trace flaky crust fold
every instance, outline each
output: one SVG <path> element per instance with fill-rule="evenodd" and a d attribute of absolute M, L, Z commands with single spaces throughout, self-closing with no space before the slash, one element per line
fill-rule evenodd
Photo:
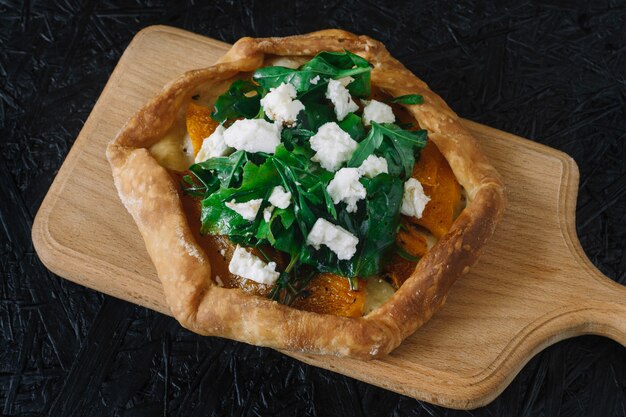
<path fill-rule="evenodd" d="M 183 326 L 199 334 L 225 337 L 257 345 L 289 350 L 369 359 L 389 353 L 424 323 L 443 305 L 451 285 L 475 263 L 502 215 L 505 204 L 504 186 L 501 178 L 482 153 L 475 139 L 445 102 L 390 54 L 381 43 L 366 36 L 359 36 L 340 30 L 325 30 L 304 35 L 281 38 L 242 38 L 214 66 L 188 72 L 172 82 L 132 117 L 107 148 L 107 155 L 120 198 L 136 222 L 163 286 L 166 299 L 172 313 Z M 215 96 L 221 94 L 232 79 L 261 67 L 269 56 L 302 57 L 309 58 L 322 51 L 341 51 L 345 49 L 360 55 L 373 64 L 372 83 L 389 95 L 422 94 L 425 104 L 406 106 L 446 158 L 468 197 L 468 205 L 458 217 L 449 231 L 419 262 L 413 274 L 385 304 L 364 317 L 349 318 L 297 310 L 263 297 L 247 294 L 240 290 L 218 287 L 211 278 L 211 266 L 208 258 L 196 241 L 186 219 L 175 183 L 167 171 L 146 149 L 163 137 L 181 115 L 193 94 L 211 92 Z"/>

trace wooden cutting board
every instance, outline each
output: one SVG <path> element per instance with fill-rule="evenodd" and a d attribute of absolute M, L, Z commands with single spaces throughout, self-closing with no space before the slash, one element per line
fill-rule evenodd
<path fill-rule="evenodd" d="M 408 396 L 453 408 L 470 409 L 489 403 L 500 393 L 535 353 L 559 340 L 583 334 L 602 334 L 626 346 L 626 289 L 603 276 L 587 259 L 576 237 L 574 220 L 578 179 L 576 163 L 564 153 L 467 120 L 466 125 L 477 136 L 489 158 L 506 180 L 509 204 L 505 216 L 477 266 L 455 284 L 444 307 L 425 325 L 386 358 L 369 362 L 291 353 L 286 354 L 310 364 L 332 370 Z M 105 147 L 129 117 L 169 81 L 187 70 L 211 65 L 229 48 L 227 44 L 169 27 L 153 26 L 138 33 L 124 53 L 43 202 L 33 226 L 34 245 L 44 264 L 56 274 L 96 290 L 169 314 L 159 281 L 134 222 L 118 198 L 105 155 Z"/>

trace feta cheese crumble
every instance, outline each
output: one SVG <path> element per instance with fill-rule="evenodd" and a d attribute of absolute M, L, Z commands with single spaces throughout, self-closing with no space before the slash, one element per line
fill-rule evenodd
<path fill-rule="evenodd" d="M 263 219 L 266 221 L 264 222 L 269 222 L 271 219 L 272 213 L 274 208 L 275 207 L 270 205 L 263 210 Z"/>
<path fill-rule="evenodd" d="M 352 139 L 348 133 L 341 129 L 337 123 L 333 122 L 328 122 L 321 126 L 316 134 L 310 138 L 310 146 L 316 153 L 310 160 L 317 162 L 325 169 L 332 172 L 336 171 L 345 161 L 349 160 L 359 144 Z"/>
<path fill-rule="evenodd" d="M 255 219 L 263 199 L 254 199 L 246 202 L 238 203 L 233 199 L 229 202 L 225 202 L 225 206 L 241 215 L 245 220 L 252 221 Z"/>
<path fill-rule="evenodd" d="M 321 76 L 317 75 L 316 76 L 310 79 L 310 83 L 314 85 L 315 85 L 319 82 L 320 78 L 320 77 Z"/>
<path fill-rule="evenodd" d="M 337 118 L 340 121 L 344 119 L 348 113 L 356 111 L 358 109 L 358 105 L 353 100 L 349 92 L 343 83 L 345 83 L 345 78 L 352 78 L 350 77 L 345 77 L 344 79 L 338 80 L 329 80 L 326 94 L 326 98 L 330 100 L 334 105 Z M 349 84 L 350 80 L 345 85 Z"/>
<path fill-rule="evenodd" d="M 228 128 L 224 131 L 223 135 L 226 145 L 236 149 L 254 153 L 259 152 L 263 152 L 271 154 L 275 152 L 275 148 L 280 142 L 280 133 L 282 129 L 282 125 L 277 123 L 271 123 L 261 119 L 243 119 L 236 121 Z"/>
<path fill-rule="evenodd" d="M 388 173 L 388 165 L 387 160 L 383 157 L 378 157 L 374 155 L 371 155 L 366 158 L 358 169 L 360 174 L 370 179 L 382 173 Z"/>
<path fill-rule="evenodd" d="M 400 212 L 405 215 L 414 217 L 421 218 L 424 210 L 430 199 L 424 192 L 422 185 L 416 178 L 411 178 L 404 183 L 404 191 L 402 204 Z"/>
<path fill-rule="evenodd" d="M 226 144 L 223 136 L 225 129 L 223 125 L 219 125 L 214 132 L 203 140 L 201 148 L 195 158 L 195 163 L 203 162 L 211 158 L 225 156 L 231 153 L 232 150 Z"/>
<path fill-rule="evenodd" d="M 334 252 L 340 260 L 348 260 L 352 258 L 356 252 L 356 247 L 359 241 L 358 238 L 348 231 L 341 227 L 333 224 L 324 219 L 320 218 L 316 222 L 307 237 L 307 244 L 312 245 L 317 251 L 323 245 L 327 246 L 330 250 Z"/>
<path fill-rule="evenodd" d="M 286 191 L 282 186 L 275 186 L 268 200 L 274 206 L 282 209 L 286 209 L 290 205 L 291 201 L 291 193 Z"/>
<path fill-rule="evenodd" d="M 363 113 L 364 126 L 369 126 L 372 121 L 379 123 L 391 123 L 395 122 L 395 117 L 393 113 L 392 109 L 389 105 L 375 100 L 371 100 L 364 108 Z"/>
<path fill-rule="evenodd" d="M 279 272 L 275 271 L 276 263 L 272 262 L 266 263 L 256 256 L 248 252 L 241 246 L 237 245 L 229 264 L 229 270 L 231 273 L 262 284 L 271 285 L 275 283 L 280 275 Z"/>
<path fill-rule="evenodd" d="M 300 111 L 304 109 L 303 103 L 299 100 L 295 100 L 297 92 L 293 85 L 288 83 L 283 83 L 277 87 L 269 90 L 271 91 L 264 96 L 260 102 L 266 115 L 275 122 L 289 126 L 293 126 Z"/>
<path fill-rule="evenodd" d="M 341 168 L 327 186 L 328 193 L 333 200 L 334 204 L 338 204 L 339 202 L 343 202 L 347 204 L 346 212 L 353 213 L 357 211 L 357 202 L 360 200 L 365 198 L 366 194 L 365 187 L 358 181 L 361 176 L 358 168 Z"/>

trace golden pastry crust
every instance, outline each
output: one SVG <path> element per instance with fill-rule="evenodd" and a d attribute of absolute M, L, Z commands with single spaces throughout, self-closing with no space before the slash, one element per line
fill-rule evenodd
<path fill-rule="evenodd" d="M 183 326 L 199 334 L 219 336 L 273 348 L 369 359 L 389 353 L 424 323 L 443 305 L 451 285 L 475 263 L 502 215 L 505 204 L 504 186 L 501 178 L 482 153 L 475 139 L 441 98 L 388 53 L 383 44 L 366 36 L 359 36 L 340 30 L 326 30 L 303 35 L 283 38 L 241 39 L 214 66 L 188 72 L 169 84 L 153 99 L 134 115 L 107 148 L 107 155 L 121 200 L 136 221 L 163 286 L 172 313 Z M 263 66 L 266 59 L 276 56 L 309 58 L 322 51 L 341 51 L 346 49 L 373 63 L 371 82 L 388 95 L 422 94 L 425 104 L 405 106 L 427 132 L 446 158 L 459 182 L 467 192 L 468 204 L 445 236 L 421 259 L 412 275 L 385 304 L 364 317 L 349 318 L 297 310 L 263 297 L 247 294 L 238 289 L 221 288 L 211 280 L 211 266 L 207 256 L 194 239 L 181 204 L 176 185 L 167 171 L 151 155 L 147 148 L 163 137 L 181 117 L 191 97 L 198 93 L 216 98 L 232 80 Z"/>

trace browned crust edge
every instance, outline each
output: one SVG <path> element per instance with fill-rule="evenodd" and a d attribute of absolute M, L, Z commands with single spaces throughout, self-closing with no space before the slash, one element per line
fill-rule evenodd
<path fill-rule="evenodd" d="M 168 85 L 154 98 L 134 115 L 107 148 L 107 155 L 121 200 L 136 221 L 163 286 L 167 302 L 173 314 L 183 326 L 199 334 L 225 337 L 253 344 L 274 348 L 368 359 L 387 354 L 430 318 L 443 304 L 451 285 L 475 263 L 502 216 L 505 204 L 504 186 L 501 178 L 482 153 L 477 142 L 446 103 L 423 82 L 392 57 L 381 43 L 370 38 L 332 29 L 286 38 L 241 39 L 214 66 L 186 73 Z M 451 229 L 418 264 L 414 273 L 385 304 L 365 317 L 348 318 L 302 311 L 235 289 L 220 288 L 212 282 L 210 262 L 193 237 L 172 179 L 146 149 L 166 133 L 198 85 L 226 80 L 241 72 L 251 71 L 261 66 L 266 54 L 282 56 L 311 56 L 321 51 L 340 51 L 344 48 L 358 54 L 373 63 L 372 82 L 390 95 L 419 94 L 424 95 L 424 104 L 407 106 L 449 162 L 458 180 L 468 193 L 470 204 L 455 221 Z"/>

